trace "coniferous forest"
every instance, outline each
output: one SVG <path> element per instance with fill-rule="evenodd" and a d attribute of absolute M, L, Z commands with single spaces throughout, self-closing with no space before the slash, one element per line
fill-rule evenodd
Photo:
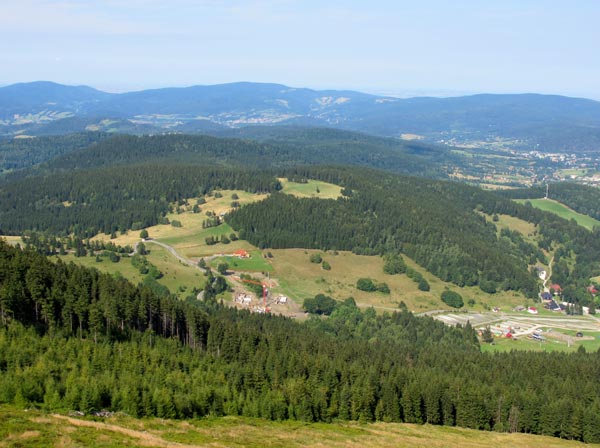
<path fill-rule="evenodd" d="M 287 318 L 241 312 L 221 306 L 209 294 L 205 302 L 182 302 L 170 296 L 158 296 L 147 288 L 72 264 L 52 263 L 36 252 L 1 244 L 0 249 L 0 402 L 39 407 L 49 410 L 79 410 L 86 412 L 105 408 L 138 416 L 158 416 L 164 418 L 185 418 L 209 415 L 242 415 L 278 420 L 330 421 L 334 420 L 389 421 L 438 424 L 491 430 L 535 433 L 591 442 L 600 441 L 600 392 L 589 379 L 600 376 L 600 354 L 580 352 L 572 354 L 515 352 L 492 355 L 480 353 L 475 333 L 469 326 L 452 328 L 428 318 L 417 318 L 406 310 L 378 316 L 372 310 L 360 311 L 351 299 L 342 303 L 326 321 L 316 317 L 301 324 Z"/>

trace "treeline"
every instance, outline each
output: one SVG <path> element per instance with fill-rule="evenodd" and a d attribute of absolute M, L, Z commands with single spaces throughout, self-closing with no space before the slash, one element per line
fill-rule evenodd
<path fill-rule="evenodd" d="M 170 210 L 170 203 L 195 196 L 201 196 L 214 189 L 238 189 L 254 192 L 272 192 L 282 187 L 271 174 L 234 169 L 169 164 L 119 167 L 91 170 L 79 170 L 44 176 L 23 179 L 0 186 L 0 234 L 18 234 L 26 230 L 43 231 L 58 235 L 74 234 L 81 238 L 87 238 L 101 232 L 108 234 L 147 227 L 155 224 Z"/>
<path fill-rule="evenodd" d="M 379 316 L 371 309 L 362 312 L 351 299 L 337 305 L 328 319 L 315 318 L 301 324 L 287 318 L 250 313 L 222 307 L 211 299 L 200 302 L 180 302 L 169 296 L 159 297 L 147 289 L 78 266 L 49 263 L 42 255 L 0 244 L 0 299 L 3 307 L 0 323 L 0 402 L 28 406 L 40 406 L 49 411 L 79 410 L 89 412 L 105 408 L 138 416 L 157 416 L 163 418 L 188 418 L 209 415 L 240 415 L 278 420 L 330 421 L 335 420 L 388 421 L 453 425 L 489 430 L 530 432 L 592 442 L 600 441 L 600 395 L 594 381 L 600 374 L 600 354 L 517 353 L 481 354 L 472 328 L 448 327 L 430 318 L 418 318 L 404 310 Z"/>
<path fill-rule="evenodd" d="M 288 128 L 284 130 L 274 132 L 275 138 L 253 140 L 180 134 L 145 136 L 117 135 L 76 151 L 69 151 L 24 174 L 31 175 L 76 169 L 88 169 L 102 167 L 148 163 L 171 162 L 176 159 L 179 163 L 225 165 L 248 168 L 285 167 L 300 165 L 339 165 L 362 166 L 381 169 L 397 173 L 413 174 L 430 177 L 446 178 L 449 165 L 466 165 L 464 158 L 441 148 L 419 143 L 407 143 L 355 133 L 328 129 Z M 240 137 L 256 138 L 251 129 Z M 46 160 L 47 156 L 38 161 Z"/>
<path fill-rule="evenodd" d="M 578 212 L 600 220 L 600 189 L 584 185 L 566 182 L 554 183 L 549 185 L 549 198 L 562 203 Z M 546 185 L 539 185 L 532 188 L 507 190 L 501 193 L 503 196 L 515 199 L 537 199 L 545 197 L 546 193 Z"/>

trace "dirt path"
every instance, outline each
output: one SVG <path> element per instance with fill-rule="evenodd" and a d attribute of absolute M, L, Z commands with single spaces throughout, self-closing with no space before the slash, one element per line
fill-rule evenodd
<path fill-rule="evenodd" d="M 196 448 L 200 445 L 189 445 L 165 440 L 158 436 L 147 432 L 123 427 L 102 422 L 83 420 L 56 414 L 52 414 L 53 418 L 65 421 L 74 426 L 95 428 L 101 430 L 116 432 L 135 439 L 138 446 L 156 447 L 171 448 Z"/>

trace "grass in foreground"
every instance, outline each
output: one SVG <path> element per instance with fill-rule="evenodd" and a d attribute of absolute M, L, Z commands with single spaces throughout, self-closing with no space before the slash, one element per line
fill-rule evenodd
<path fill-rule="evenodd" d="M 5 407 L 0 407 L 0 447 L 114 447 L 135 446 L 158 447 L 190 447 L 194 446 L 213 447 L 325 447 L 364 448 L 388 446 L 401 447 L 424 447 L 431 448 L 457 446 L 468 448 L 510 447 L 563 448 L 590 446 L 582 443 L 541 436 L 487 432 L 451 427 L 389 423 L 360 424 L 353 422 L 326 424 L 322 423 L 310 424 L 299 422 L 273 422 L 256 419 L 233 417 L 211 418 L 183 421 L 156 419 L 136 419 L 124 416 L 118 416 L 102 419 L 74 418 L 32 410 L 26 411 Z"/>
<path fill-rule="evenodd" d="M 530 202 L 533 206 L 542 210 L 550 212 L 568 220 L 573 219 L 580 225 L 590 230 L 595 226 L 600 227 L 600 221 L 586 215 L 578 213 L 559 202 L 551 199 L 529 199 L 525 200 L 516 200 L 520 203 Z"/>

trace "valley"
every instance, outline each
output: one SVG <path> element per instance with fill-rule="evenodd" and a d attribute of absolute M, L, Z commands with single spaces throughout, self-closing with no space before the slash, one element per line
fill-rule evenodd
<path fill-rule="evenodd" d="M 425 139 L 401 140 L 344 130 L 282 125 L 275 127 L 212 128 L 209 135 L 108 135 L 102 132 L 13 139 L 0 142 L 0 232 L 9 244 L 0 243 L 0 406 L 11 429 L 1 435 L 9 445 L 29 440 L 60 438 L 62 445 L 89 443 L 89 431 L 95 431 L 97 443 L 192 444 L 226 440 L 227 427 L 248 446 L 268 429 L 275 434 L 272 444 L 380 445 L 382 440 L 424 440 L 426 445 L 520 443 L 526 432 L 590 442 L 600 441 L 600 401 L 588 378 L 597 376 L 600 324 L 595 316 L 600 276 L 600 245 L 593 219 L 600 219 L 599 194 L 595 188 L 564 182 L 550 185 L 551 200 L 542 200 L 546 181 L 559 169 L 562 176 L 580 175 L 571 158 L 564 160 L 513 152 L 509 143 L 451 148 Z M 448 426 L 495 431 L 476 435 Z M 57 421 L 74 428 L 67 433 L 52 429 Z M 334 98 L 318 107 L 343 107 Z M 152 125 L 138 120 L 134 126 Z"/>

